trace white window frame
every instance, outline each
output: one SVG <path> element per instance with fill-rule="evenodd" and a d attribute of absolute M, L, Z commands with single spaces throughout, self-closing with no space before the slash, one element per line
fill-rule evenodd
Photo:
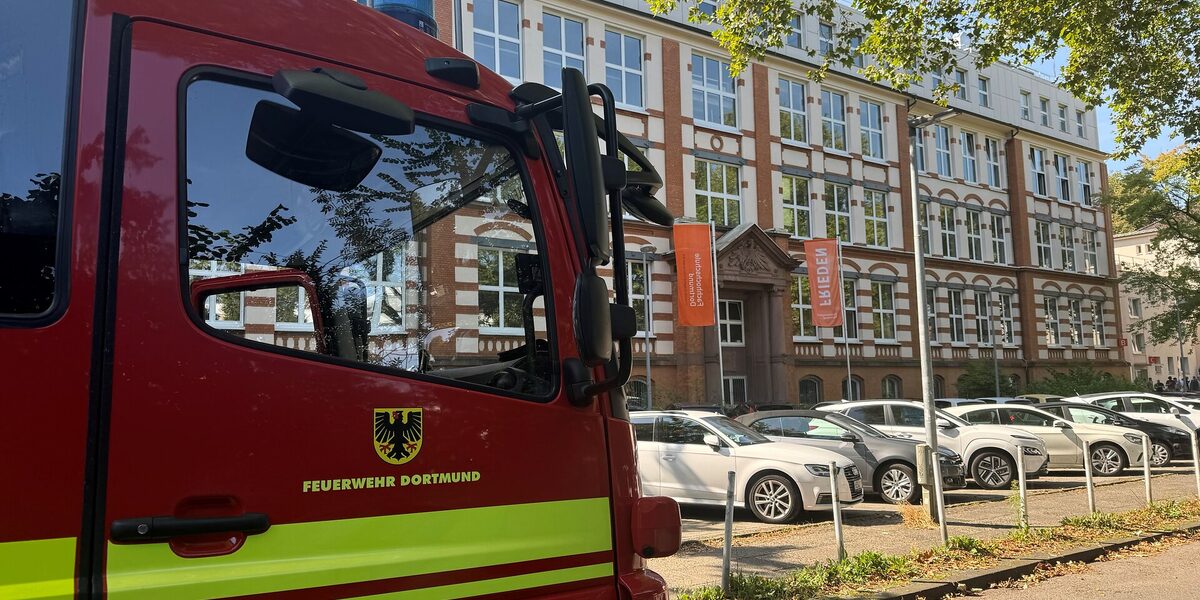
<path fill-rule="evenodd" d="M 738 127 L 738 107 L 736 82 L 730 74 L 728 62 L 702 54 L 692 52 L 692 86 L 693 112 L 695 112 L 697 96 L 702 100 L 703 114 L 693 114 L 693 119 L 696 124 L 728 129 Z M 710 120 L 707 111 L 711 99 L 715 99 L 720 110 L 719 121 Z M 725 100 L 732 101 L 732 123 L 725 123 Z M 707 75 L 710 64 L 715 64 L 718 71 L 717 81 L 711 81 Z M 696 69 L 698 61 L 703 73 L 697 73 Z"/>
<path fill-rule="evenodd" d="M 952 177 L 952 160 L 950 146 L 950 130 L 948 126 L 942 125 L 934 125 L 935 154 L 935 161 L 936 171 L 938 175 L 946 177 Z"/>
<path fill-rule="evenodd" d="M 700 159 L 695 159 L 695 172 L 697 176 L 695 183 L 695 201 L 697 218 L 699 217 L 701 203 L 705 203 L 708 222 L 712 222 L 721 227 L 733 227 L 741 223 L 741 177 L 740 166 L 723 162 Z M 724 190 L 712 190 L 713 177 L 713 169 L 720 169 Z M 714 212 L 713 207 L 715 202 L 719 202 L 722 209 L 721 214 L 721 221 L 714 220 Z M 734 191 L 729 192 L 729 179 L 730 169 L 735 176 Z M 703 168 L 705 188 L 701 188 L 699 174 Z M 731 204 L 736 204 L 736 211 L 730 211 Z M 737 217 L 731 221 L 730 216 Z"/>
<path fill-rule="evenodd" d="M 955 98 L 966 101 L 969 97 L 969 85 L 967 79 L 967 71 L 963 69 L 955 69 L 954 76 L 957 88 L 955 92 Z"/>
<path fill-rule="evenodd" d="M 965 225 L 968 254 L 967 258 L 970 260 L 983 261 L 982 211 L 971 209 L 967 209 L 966 214 Z"/>
<path fill-rule="evenodd" d="M 1043 97 L 1039 97 L 1039 106 L 1040 122 L 1042 126 L 1050 127 L 1050 99 Z"/>
<path fill-rule="evenodd" d="M 1063 224 L 1059 224 L 1059 239 L 1061 267 L 1064 271 L 1078 271 L 1078 264 L 1077 255 L 1074 240 L 1074 227 Z"/>
<path fill-rule="evenodd" d="M 1059 346 L 1061 341 L 1058 300 L 1057 296 L 1044 296 L 1043 308 L 1045 313 L 1044 325 L 1046 329 L 1045 334 L 1045 338 L 1047 346 Z"/>
<path fill-rule="evenodd" d="M 977 79 L 978 101 L 981 106 L 986 107 L 990 107 L 990 78 L 980 75 Z"/>
<path fill-rule="evenodd" d="M 1056 171 L 1057 193 L 1057 197 L 1060 201 L 1071 202 L 1070 158 L 1065 155 L 1054 153 L 1054 163 Z"/>
<path fill-rule="evenodd" d="M 991 296 L 990 292 L 975 291 L 975 318 L 977 342 L 982 346 L 993 346 L 992 315 Z"/>
<path fill-rule="evenodd" d="M 1044 164 L 1045 150 L 1038 147 L 1031 146 L 1029 156 L 1031 172 L 1031 182 L 1033 186 L 1033 193 L 1037 196 L 1048 197 L 1048 182 Z"/>
<path fill-rule="evenodd" d="M 1015 344 L 1015 320 L 1013 314 L 1013 294 L 1003 293 L 998 295 L 1000 313 L 999 315 L 1000 323 L 1003 329 L 1001 339 L 1003 344 Z"/>
<path fill-rule="evenodd" d="M 1060 131 L 1065 133 L 1068 132 L 1069 121 L 1068 114 L 1068 107 L 1064 104 L 1058 104 L 1058 113 L 1059 127 Z"/>
<path fill-rule="evenodd" d="M 890 247 L 889 225 L 888 218 L 888 192 L 866 189 L 864 193 L 863 210 L 867 245 L 882 248 Z"/>
<path fill-rule="evenodd" d="M 785 45 L 789 47 L 798 48 L 803 48 L 803 26 L 801 16 L 797 15 L 793 17 L 791 24 L 791 32 L 785 37 Z"/>
<path fill-rule="evenodd" d="M 1104 301 L 1100 300 L 1090 300 L 1092 339 L 1092 345 L 1097 348 L 1102 348 L 1107 347 L 1107 336 L 1105 328 L 1103 309 Z"/>
<path fill-rule="evenodd" d="M 941 223 L 941 252 L 943 257 L 950 258 L 956 258 L 959 256 L 958 247 L 958 236 L 956 220 L 956 209 L 953 205 L 939 204 L 939 219 Z"/>
<path fill-rule="evenodd" d="M 793 340 L 798 341 L 814 340 L 818 339 L 819 332 L 816 326 L 812 321 L 813 317 L 808 276 L 801 274 L 793 277 L 794 284 L 791 304 L 794 325 L 798 322 L 800 327 L 798 333 L 793 326 Z M 811 335 L 806 335 L 806 330 L 811 331 Z"/>
<path fill-rule="evenodd" d="M 1098 247 L 1096 231 L 1084 229 L 1083 234 L 1083 264 L 1085 272 L 1091 274 L 1098 274 L 1098 257 Z"/>
<path fill-rule="evenodd" d="M 745 306 L 742 300 L 728 300 L 722 299 L 719 304 L 718 315 L 719 334 L 720 346 L 725 347 L 744 347 L 746 334 L 745 327 Z M 730 316 L 730 308 L 735 305 L 738 307 L 739 318 L 735 319 Z M 735 340 L 732 336 L 735 326 L 739 329 L 739 337 Z"/>
<path fill-rule="evenodd" d="M 963 176 L 964 181 L 971 183 L 978 183 L 978 177 L 976 147 L 976 135 L 972 132 L 960 131 L 960 142 L 962 158 Z"/>
<path fill-rule="evenodd" d="M 825 205 L 826 237 L 838 239 L 843 243 L 854 243 L 851 222 L 850 186 L 844 184 L 825 181 L 825 196 L 824 201 Z"/>
<path fill-rule="evenodd" d="M 606 81 L 612 91 L 617 105 L 639 109 L 645 108 L 645 87 L 644 56 L 645 42 L 644 38 L 611 28 L 606 28 L 605 61 Z M 633 42 L 637 43 L 637 62 L 636 66 L 625 64 L 627 45 Z M 638 78 L 639 91 L 636 99 L 630 98 L 629 85 L 630 78 Z M 620 44 L 620 48 L 614 50 L 608 38 L 615 35 Z M 620 86 L 614 86 L 614 80 L 620 81 Z M 613 62 L 614 56 L 620 62 Z"/>
<path fill-rule="evenodd" d="M 1076 168 L 1077 181 L 1080 189 L 1080 203 L 1085 206 L 1092 206 L 1093 202 L 1090 169 L 1091 163 L 1081 161 L 1077 161 Z"/>
<path fill-rule="evenodd" d="M 1083 340 L 1082 302 L 1078 299 L 1068 299 L 1068 321 L 1070 340 L 1072 346 L 1082 346 Z"/>
<path fill-rule="evenodd" d="M 894 290 L 894 284 L 885 282 L 871 281 L 872 293 L 872 311 L 873 315 L 872 324 L 875 341 L 896 341 L 896 316 Z"/>
<path fill-rule="evenodd" d="M 547 56 L 555 56 L 562 67 L 571 67 L 579 69 L 586 77 L 587 53 L 587 24 L 583 21 L 548 11 L 543 13 L 543 81 L 550 87 L 557 89 L 562 88 L 552 84 L 551 74 L 546 71 Z M 567 48 L 567 22 L 580 26 L 580 46 L 577 53 Z M 557 41 L 547 34 L 549 19 L 559 19 L 559 35 Z M 551 43 L 557 43 L 560 48 L 554 48 Z M 555 74 L 559 79 L 561 74 Z"/>
<path fill-rule="evenodd" d="M 847 97 L 844 93 L 832 90 L 824 89 L 821 92 L 822 122 L 822 147 L 838 151 L 847 152 L 847 124 L 845 112 Z M 835 111 L 834 106 L 835 97 L 838 101 L 839 105 Z"/>
<path fill-rule="evenodd" d="M 1084 111 L 1078 110 L 1075 111 L 1076 117 L 1076 122 L 1077 136 L 1086 139 L 1086 134 L 1085 115 Z"/>
<path fill-rule="evenodd" d="M 746 402 L 748 398 L 747 380 L 747 376 L 733 376 L 727 375 L 723 377 L 723 401 L 728 405 L 735 405 Z M 740 390 L 740 394 L 736 393 Z M 740 396 L 740 399 L 736 396 Z"/>
<path fill-rule="evenodd" d="M 818 28 L 819 38 L 819 52 L 821 56 L 828 56 L 833 50 L 835 43 L 834 37 L 835 33 L 834 25 L 825 21 L 821 21 Z"/>
<path fill-rule="evenodd" d="M 648 333 L 651 338 L 655 337 L 654 328 L 654 321 L 652 312 L 653 298 L 653 261 L 634 260 L 627 260 L 627 288 L 629 292 L 630 306 L 634 308 L 635 324 L 640 325 L 636 320 L 636 309 L 639 304 L 643 306 L 643 311 L 649 331 L 644 327 L 638 327 L 635 337 L 646 338 Z M 636 275 L 635 270 L 641 270 L 644 290 L 650 290 L 649 299 L 644 291 L 640 293 L 634 291 L 635 287 Z"/>
<path fill-rule="evenodd" d="M 233 263 L 228 261 L 191 259 L 189 263 L 188 278 L 209 279 L 244 274 L 246 265 L 240 263 Z M 244 325 L 246 307 L 245 300 L 245 292 L 236 292 L 239 296 L 238 320 L 214 319 L 205 319 L 205 323 L 216 329 L 241 329 Z M 213 294 L 205 299 L 204 313 L 213 316 L 217 315 L 216 306 L 219 297 L 227 294 Z M 202 262 L 207 264 L 203 267 L 199 268 L 195 265 Z M 234 264 L 238 265 L 236 269 L 232 268 Z"/>
<path fill-rule="evenodd" d="M 998 264 L 1008 264 L 1007 252 L 1008 244 L 1008 235 L 1006 231 L 1006 216 L 999 214 L 991 214 L 991 225 L 990 223 L 992 241 L 991 245 L 992 253 L 992 262 Z"/>
<path fill-rule="evenodd" d="M 965 315 L 963 305 L 963 292 L 960 290 L 948 290 L 948 317 L 950 329 L 950 339 L 951 343 L 965 343 Z"/>
<path fill-rule="evenodd" d="M 937 303 L 936 288 L 930 287 L 926 289 L 925 300 L 926 300 L 927 328 L 927 336 L 930 344 L 940 344 L 940 339 L 937 324 Z"/>
<path fill-rule="evenodd" d="M 808 144 L 807 97 L 807 84 L 782 77 L 778 80 L 780 87 L 779 98 L 780 134 L 782 139 L 803 144 Z M 787 90 L 787 102 L 784 101 L 784 90 Z M 799 97 L 797 100 L 797 91 L 799 91 Z M 786 131 L 784 125 L 785 121 L 787 125 Z"/>
<path fill-rule="evenodd" d="M 932 228 L 931 223 L 932 219 L 935 218 L 930 210 L 930 203 L 927 201 L 921 201 L 919 205 L 921 230 L 921 240 L 922 244 L 921 251 L 926 255 L 931 255 L 931 244 L 930 237 Z"/>
<path fill-rule="evenodd" d="M 835 342 L 846 342 L 843 332 L 848 331 L 850 336 L 849 341 L 854 342 L 859 340 L 859 336 L 861 324 L 859 320 L 857 290 L 857 279 L 843 278 L 843 325 L 833 327 L 833 335 Z"/>
<path fill-rule="evenodd" d="M 403 247 L 393 252 L 394 258 L 399 268 L 399 280 L 385 279 L 383 253 L 376 254 L 373 258 L 375 263 L 374 276 L 363 281 L 368 289 L 368 301 L 371 305 L 370 334 L 381 334 L 400 333 L 406 331 L 404 320 L 407 314 L 406 282 L 407 278 L 407 253 Z M 383 304 L 386 297 L 385 288 L 395 288 L 399 289 L 401 324 L 380 325 Z"/>
<path fill-rule="evenodd" d="M 1022 89 L 1020 92 L 1020 113 L 1022 118 L 1028 121 L 1032 121 L 1031 104 L 1031 93 Z"/>
<path fill-rule="evenodd" d="M 916 154 L 914 158 L 918 171 L 923 172 L 927 172 L 925 156 L 924 128 L 914 128 L 910 130 L 910 135 L 914 136 L 915 150 Z"/>
<path fill-rule="evenodd" d="M 476 0 L 474 14 L 476 18 L 473 22 L 473 42 L 475 54 L 474 58 L 485 66 L 491 65 L 495 67 L 493 70 L 515 85 L 523 80 L 522 12 L 521 4 L 504 0 Z M 499 32 L 499 12 L 502 4 L 510 5 L 516 8 L 517 14 L 516 22 L 517 26 L 516 37 Z M 515 45 L 517 54 L 516 73 L 505 72 L 501 60 L 503 54 L 501 50 L 502 43 L 507 43 Z M 485 4 L 491 5 L 494 22 L 491 30 L 481 28 L 481 23 L 477 16 L 481 14 L 480 7 Z M 493 54 L 489 57 L 483 57 L 479 56 L 480 48 L 478 41 L 482 37 L 492 39 Z"/>
<path fill-rule="evenodd" d="M 497 293 L 498 300 L 497 305 L 497 322 L 500 326 L 478 326 L 479 333 L 486 335 L 518 335 L 524 332 L 523 327 L 510 327 L 504 326 L 505 320 L 505 294 L 512 293 L 521 294 L 517 282 L 506 282 L 504 274 L 504 260 L 505 254 L 522 254 L 520 250 L 490 246 L 477 246 L 477 255 L 486 252 L 492 252 L 497 253 L 497 283 L 493 285 L 480 283 L 477 289 L 481 292 L 485 291 Z M 483 277 L 478 277 L 477 281 L 482 281 Z"/>
<path fill-rule="evenodd" d="M 985 138 L 985 156 L 988 172 L 988 185 L 998 188 L 1003 186 L 1002 171 L 999 156 L 999 141 L 993 138 Z"/>
<path fill-rule="evenodd" d="M 1037 266 L 1042 268 L 1053 269 L 1053 259 L 1052 244 L 1050 234 L 1050 223 L 1039 221 L 1035 223 L 1035 246 L 1037 253 Z"/>
<path fill-rule="evenodd" d="M 885 160 L 884 127 L 883 116 L 884 112 L 882 104 L 865 99 L 860 101 L 860 130 L 863 156 L 881 160 Z"/>
<path fill-rule="evenodd" d="M 1132 318 L 1141 319 L 1143 314 L 1141 299 L 1134 297 L 1135 298 L 1130 298 L 1128 303 L 1129 315 Z"/>
<path fill-rule="evenodd" d="M 796 239 L 808 239 L 812 237 L 812 212 L 810 192 L 811 182 L 810 178 L 788 175 L 782 175 L 782 191 L 783 229 Z M 791 219 L 791 226 L 787 225 L 789 215 Z M 804 224 L 802 232 L 801 227 L 802 220 Z"/>
<path fill-rule="evenodd" d="M 297 296 L 297 321 L 282 321 L 279 317 L 279 293 L 283 288 L 279 288 L 275 289 L 276 297 L 275 305 L 276 309 L 276 314 L 274 326 L 277 331 L 313 331 L 313 317 L 311 310 L 307 310 L 310 306 L 307 290 L 302 286 L 294 286 Z"/>

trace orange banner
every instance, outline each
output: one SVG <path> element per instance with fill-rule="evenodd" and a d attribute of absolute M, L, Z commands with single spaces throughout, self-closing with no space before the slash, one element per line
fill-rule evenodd
<path fill-rule="evenodd" d="M 674 245 L 676 258 L 679 320 L 680 326 L 708 326 L 715 325 L 714 277 L 712 259 L 712 250 L 710 225 L 703 223 L 686 223 L 673 225 Z"/>
<path fill-rule="evenodd" d="M 813 312 L 813 323 L 819 327 L 842 326 L 844 317 L 841 276 L 838 264 L 838 239 L 813 239 L 804 243 Z"/>

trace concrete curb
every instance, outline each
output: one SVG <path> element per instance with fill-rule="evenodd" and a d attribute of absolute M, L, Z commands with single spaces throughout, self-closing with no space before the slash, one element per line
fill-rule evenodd
<path fill-rule="evenodd" d="M 940 579 L 915 580 L 904 586 L 881 592 L 839 598 L 887 600 L 939 600 L 953 594 L 986 589 L 1000 582 L 1021 577 L 1035 571 L 1039 566 L 1070 562 L 1092 562 L 1105 555 L 1141 543 L 1180 533 L 1194 533 L 1200 530 L 1200 521 L 1183 524 L 1173 530 L 1152 532 L 1109 540 L 1099 544 L 1078 547 L 1052 554 L 1040 554 L 1002 559 L 1000 564 L 993 568 L 962 571 Z"/>

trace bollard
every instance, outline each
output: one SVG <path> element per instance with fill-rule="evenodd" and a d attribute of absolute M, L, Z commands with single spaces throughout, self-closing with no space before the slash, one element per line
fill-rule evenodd
<path fill-rule="evenodd" d="M 940 456 L 935 450 L 932 454 L 930 462 L 933 472 L 935 496 L 938 520 L 941 538 L 944 545 L 948 543 L 948 532 L 945 512 L 943 486 L 938 483 L 942 481 L 942 474 L 940 464 Z"/>
<path fill-rule="evenodd" d="M 723 552 L 722 565 L 722 590 L 725 597 L 729 597 L 730 591 L 731 545 L 733 525 L 735 488 L 735 471 L 728 471 L 728 479 L 726 497 Z"/>
<path fill-rule="evenodd" d="M 1087 490 L 1087 498 L 1090 513 L 1097 513 L 1094 481 L 1094 477 L 1092 471 L 1092 463 L 1091 446 L 1089 440 L 1083 440 L 1084 446 L 1084 467 Z"/>
<path fill-rule="evenodd" d="M 1198 448 L 1198 439 L 1197 432 L 1189 427 L 1188 429 L 1190 440 L 1194 474 L 1197 490 L 1197 496 L 1200 497 L 1200 448 Z"/>
<path fill-rule="evenodd" d="M 1147 505 L 1153 504 L 1153 500 L 1151 482 L 1150 451 L 1150 439 L 1147 434 L 1143 434 L 1142 438 L 1143 452 L 1143 467 L 1145 491 Z"/>
<path fill-rule="evenodd" d="M 1027 485 L 1025 467 L 1024 450 L 1024 446 L 1018 446 L 1018 461 L 1017 461 L 1019 496 L 1019 526 L 1027 529 L 1029 526 L 1029 521 L 1027 507 Z"/>
<path fill-rule="evenodd" d="M 831 500 L 833 507 L 833 518 L 837 551 L 838 561 L 844 560 L 846 556 L 842 527 L 842 522 L 840 504 L 840 498 L 838 482 L 838 468 L 835 461 L 830 461 L 829 466 L 831 489 Z"/>

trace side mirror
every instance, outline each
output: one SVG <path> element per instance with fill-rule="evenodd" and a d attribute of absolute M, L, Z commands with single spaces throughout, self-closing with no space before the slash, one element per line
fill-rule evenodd
<path fill-rule="evenodd" d="M 720 449 L 721 445 L 719 438 L 713 434 L 707 434 L 703 436 L 703 440 L 705 444 L 715 451 L 717 451 Z"/>
<path fill-rule="evenodd" d="M 854 443 L 862 442 L 862 438 L 858 435 L 856 433 L 847 431 L 841 434 L 840 439 L 845 442 Z"/>
<path fill-rule="evenodd" d="M 596 264 L 606 263 L 610 256 L 610 239 L 606 203 L 606 191 L 594 115 L 586 81 L 581 71 L 565 67 L 562 72 L 562 99 L 564 142 L 571 186 L 579 207 L 589 258 Z"/>
<path fill-rule="evenodd" d="M 296 109 L 263 99 L 256 105 L 248 132 L 245 154 L 253 162 L 274 173 L 307 186 L 345 192 L 353 190 L 368 176 L 382 155 L 382 149 L 369 139 L 338 127 L 318 121 Z"/>
<path fill-rule="evenodd" d="M 612 355 L 613 340 L 608 289 L 604 280 L 596 274 L 587 272 L 578 274 L 574 291 L 573 324 L 582 362 L 589 367 L 595 367 L 609 361 Z"/>
<path fill-rule="evenodd" d="M 1073 426 L 1065 420 L 1061 420 L 1055 419 L 1052 425 L 1057 428 L 1066 430 L 1073 429 Z"/>
<path fill-rule="evenodd" d="M 1179 408 L 1175 407 L 1170 407 L 1169 409 L 1169 413 L 1174 415 L 1178 415 L 1182 414 L 1182 412 Z"/>
<path fill-rule="evenodd" d="M 316 339 L 317 351 L 326 354 L 326 338 L 319 303 L 319 294 L 315 284 L 310 276 L 304 272 L 296 269 L 271 270 L 207 279 L 200 279 L 191 283 L 190 288 L 191 302 L 198 311 L 202 311 L 207 299 L 212 296 L 217 295 L 274 288 L 298 287 L 304 289 L 307 297 Z"/>
<path fill-rule="evenodd" d="M 936 418 L 936 427 L 940 429 L 952 429 L 956 428 L 956 425 L 950 421 L 944 418 Z"/>
<path fill-rule="evenodd" d="M 675 500 L 667 497 L 639 497 L 634 503 L 631 516 L 632 540 L 634 551 L 643 558 L 659 558 L 676 554 L 681 543 L 681 520 L 678 505 Z"/>

